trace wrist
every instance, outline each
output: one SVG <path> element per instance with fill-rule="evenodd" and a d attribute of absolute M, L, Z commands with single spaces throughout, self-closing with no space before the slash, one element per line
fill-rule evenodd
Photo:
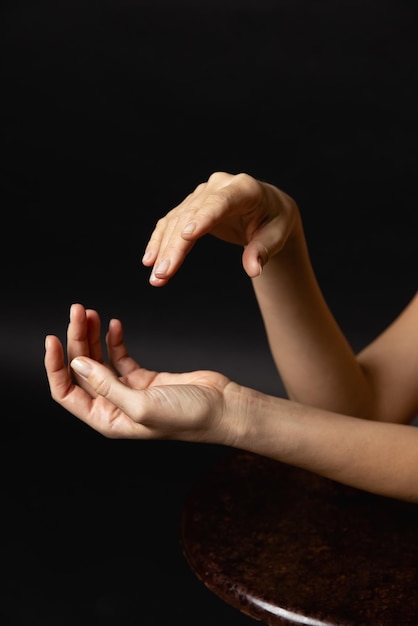
<path fill-rule="evenodd" d="M 263 393 L 242 385 L 232 382 L 225 388 L 224 397 L 223 428 L 219 430 L 223 433 L 223 441 L 218 443 L 241 449 L 251 449 L 254 432 L 254 426 L 257 422 L 260 415 L 260 407 L 263 403 L 263 397 L 268 398 Z"/>
<path fill-rule="evenodd" d="M 267 205 L 271 207 L 269 211 L 270 215 L 273 216 L 272 222 L 275 232 L 270 234 L 269 254 L 269 258 L 266 265 L 273 259 L 279 258 L 282 264 L 291 263 L 300 255 L 305 246 L 305 238 L 301 215 L 298 205 L 294 199 L 276 186 L 264 182 L 265 197 Z"/>

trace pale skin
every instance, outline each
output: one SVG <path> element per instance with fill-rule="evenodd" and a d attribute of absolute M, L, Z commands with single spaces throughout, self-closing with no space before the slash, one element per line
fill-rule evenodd
<path fill-rule="evenodd" d="M 107 363 L 101 349 L 101 321 L 98 313 L 77 303 L 71 306 L 66 351 L 57 336 L 46 337 L 45 366 L 53 400 L 107 438 L 166 439 L 220 444 L 246 450 L 297 466 L 360 489 L 403 500 L 418 502 L 418 429 L 410 423 L 418 413 L 418 293 L 389 326 L 358 354 L 354 353 L 323 297 L 310 261 L 299 208 L 293 199 L 273 185 L 259 181 L 248 175 L 216 172 L 158 221 L 146 247 L 142 263 L 151 269 L 150 284 L 162 288 L 175 274 L 198 240 L 208 233 L 243 248 L 243 268 L 253 285 L 275 363 L 286 390 L 287 397 L 272 396 L 241 385 L 214 371 L 197 371 L 179 374 L 149 371 L 131 359 L 124 343 L 122 323 L 115 319 L 110 321 L 106 334 Z"/>

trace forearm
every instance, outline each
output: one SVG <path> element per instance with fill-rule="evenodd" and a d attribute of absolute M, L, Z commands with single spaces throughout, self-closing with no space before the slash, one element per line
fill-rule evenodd
<path fill-rule="evenodd" d="M 304 403 L 348 414 L 371 418 L 375 417 L 373 397 L 366 379 L 347 340 L 339 327 L 324 298 L 311 265 L 301 222 L 299 220 L 284 249 L 267 263 L 261 275 L 252 281 L 264 323 L 272 354 L 289 398 Z"/>
<path fill-rule="evenodd" d="M 418 502 L 418 429 L 412 426 L 378 422 L 342 415 L 316 408 L 308 407 L 292 401 L 263 394 L 249 389 L 236 386 L 228 391 L 233 395 L 240 396 L 240 406 L 246 409 L 240 413 L 242 418 L 236 428 L 235 446 L 283 462 L 300 467 L 350 486 L 385 496 Z M 237 402 L 233 397 L 232 406 Z"/>

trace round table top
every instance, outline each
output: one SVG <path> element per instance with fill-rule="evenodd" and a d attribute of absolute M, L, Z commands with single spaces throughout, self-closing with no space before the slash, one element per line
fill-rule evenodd
<path fill-rule="evenodd" d="M 181 524 L 181 541 L 185 558 L 199 579 L 212 591 L 228 603 L 247 615 L 270 626 L 285 624 L 316 626 L 394 626 L 418 624 L 418 505 L 366 493 L 305 471 L 248 452 L 235 452 L 220 460 L 194 487 L 184 503 Z"/>

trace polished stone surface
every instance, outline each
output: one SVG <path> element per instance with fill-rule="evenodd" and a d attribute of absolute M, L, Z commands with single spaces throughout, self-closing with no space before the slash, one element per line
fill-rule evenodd
<path fill-rule="evenodd" d="M 302 624 L 310 626 L 396 626 L 418 624 L 418 505 L 369 494 L 253 454 L 238 452 L 220 460 L 195 486 L 186 499 L 182 517 L 182 546 L 187 561 L 197 576 L 211 591 L 243 613 L 270 626 L 285 624 Z"/>

